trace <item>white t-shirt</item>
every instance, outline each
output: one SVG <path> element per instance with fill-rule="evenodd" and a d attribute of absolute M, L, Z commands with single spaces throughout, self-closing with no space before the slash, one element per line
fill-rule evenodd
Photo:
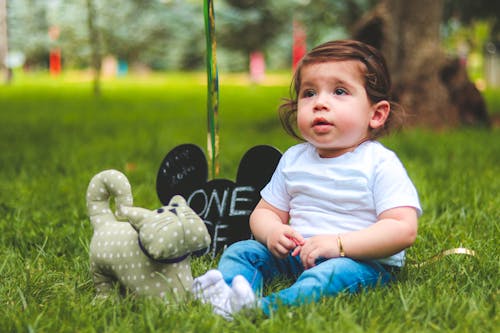
<path fill-rule="evenodd" d="M 289 212 L 291 226 L 305 238 L 320 234 L 335 234 L 364 229 L 377 221 L 377 216 L 386 210 L 397 207 L 406 206 L 416 207 L 419 216 L 422 212 L 417 192 L 404 167 L 395 154 L 376 141 L 368 141 L 363 143 L 354 150 L 335 158 L 321 158 L 312 144 L 304 143 L 293 146 L 284 153 L 270 181 L 261 192 L 262 199 L 280 210 Z M 378 261 L 382 263 L 397 266 L 404 265 L 404 250 L 392 256 Z"/>

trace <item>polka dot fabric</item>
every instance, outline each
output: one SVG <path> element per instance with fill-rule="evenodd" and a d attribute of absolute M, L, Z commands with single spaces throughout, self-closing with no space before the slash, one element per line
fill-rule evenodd
<path fill-rule="evenodd" d="M 193 280 L 190 264 L 190 253 L 209 247 L 210 237 L 204 223 L 181 196 L 174 196 L 168 206 L 155 210 L 133 207 L 133 199 L 130 184 L 125 175 L 115 170 L 105 170 L 94 176 L 89 184 L 87 192 L 87 209 L 94 231 L 90 245 L 90 268 L 98 296 L 107 296 L 117 283 L 125 290 L 139 295 L 181 298 L 192 288 Z M 116 215 L 110 208 L 110 198 L 115 200 Z M 139 247 L 139 238 L 143 248 Z M 164 263 L 170 259 L 172 263 Z M 182 261 L 178 260 L 186 256 Z"/>

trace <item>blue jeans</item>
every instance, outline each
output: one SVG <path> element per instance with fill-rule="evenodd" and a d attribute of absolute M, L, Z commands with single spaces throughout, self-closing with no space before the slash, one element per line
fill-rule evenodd
<path fill-rule="evenodd" d="M 263 311 L 268 316 L 280 305 L 295 306 L 319 300 L 323 296 L 334 296 L 343 291 L 354 293 L 364 288 L 387 284 L 395 278 L 389 268 L 375 261 L 360 261 L 347 258 L 337 258 L 318 260 L 316 266 L 306 270 L 302 264 L 299 256 L 294 257 L 290 255 L 284 259 L 280 259 L 273 256 L 266 246 L 255 240 L 245 240 L 233 244 L 225 250 L 218 265 L 226 283 L 230 286 L 235 275 L 243 275 L 257 294 L 261 295 L 264 285 L 277 277 L 287 277 L 297 280 L 290 287 L 263 297 L 260 304 Z"/>

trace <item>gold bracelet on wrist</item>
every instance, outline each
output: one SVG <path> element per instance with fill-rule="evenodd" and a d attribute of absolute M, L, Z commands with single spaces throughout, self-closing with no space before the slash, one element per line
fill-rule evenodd
<path fill-rule="evenodd" d="M 337 242 L 339 250 L 339 257 L 345 257 L 345 252 L 343 247 L 342 240 L 340 235 L 337 235 Z"/>

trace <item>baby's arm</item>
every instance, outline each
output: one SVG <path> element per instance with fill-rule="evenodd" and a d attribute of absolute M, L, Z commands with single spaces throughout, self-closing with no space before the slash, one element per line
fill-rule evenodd
<path fill-rule="evenodd" d="M 340 256 L 338 236 L 346 257 L 364 260 L 377 259 L 387 257 L 399 252 L 412 245 L 416 239 L 417 231 L 417 213 L 415 208 L 411 207 L 398 207 L 387 210 L 380 214 L 376 223 L 365 229 L 336 235 L 320 235 L 309 238 L 301 248 L 300 253 L 301 260 L 306 268 L 314 267 L 317 257 L 333 258 Z"/>
<path fill-rule="evenodd" d="M 386 257 L 401 251 L 410 246 L 414 243 L 417 235 L 418 223 L 417 212 L 415 208 L 411 207 L 398 207 L 384 211 L 380 214 L 376 223 L 366 229 L 341 235 L 342 244 L 347 257 L 358 259 L 373 259 Z"/>
<path fill-rule="evenodd" d="M 255 239 L 267 246 L 273 255 L 280 258 L 285 258 L 289 253 L 293 249 L 298 245 L 304 243 L 304 238 L 292 228 L 288 224 L 289 216 L 288 212 L 280 210 L 261 199 L 252 213 L 250 217 L 250 227 Z"/>

